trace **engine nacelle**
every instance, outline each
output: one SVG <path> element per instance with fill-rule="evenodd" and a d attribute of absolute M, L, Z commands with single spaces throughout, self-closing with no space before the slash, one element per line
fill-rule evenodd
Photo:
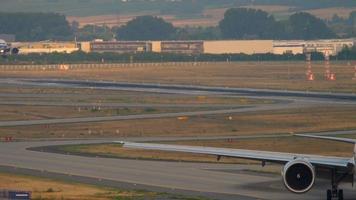
<path fill-rule="evenodd" d="M 297 159 L 287 163 L 284 167 L 282 173 L 284 184 L 288 190 L 295 193 L 299 193 L 299 194 L 307 192 L 314 186 L 315 180 L 315 169 L 313 165 L 307 161 L 303 159 Z"/>
<path fill-rule="evenodd" d="M 17 48 L 12 48 L 11 50 L 11 54 L 14 55 L 20 54 L 19 53 L 19 49 Z"/>

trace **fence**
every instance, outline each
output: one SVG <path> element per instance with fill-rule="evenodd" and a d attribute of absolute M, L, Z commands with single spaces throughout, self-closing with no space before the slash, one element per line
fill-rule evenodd
<path fill-rule="evenodd" d="M 103 69 L 128 68 L 136 67 L 169 66 L 200 66 L 212 64 L 214 62 L 162 62 L 158 63 L 110 63 L 88 64 L 63 64 L 41 65 L 21 65 L 11 64 L 13 65 L 0 64 L 0 71 L 24 71 L 35 70 L 39 71 L 44 70 L 50 71 L 63 70 L 63 71 L 68 70 L 95 69 Z"/>

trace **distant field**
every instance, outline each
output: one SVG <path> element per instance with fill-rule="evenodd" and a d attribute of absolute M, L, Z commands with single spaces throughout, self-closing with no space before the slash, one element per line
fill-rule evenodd
<path fill-rule="evenodd" d="M 129 21 L 138 16 L 143 15 L 156 15 L 165 19 L 170 22 L 174 25 L 179 27 L 190 26 L 217 26 L 220 20 L 222 20 L 225 12 L 228 8 L 210 8 L 203 11 L 202 15 L 199 17 L 189 18 L 180 19 L 182 18 L 172 15 L 161 15 L 156 12 L 144 12 L 123 14 L 117 15 L 109 14 L 99 15 L 79 16 L 71 15 L 66 18 L 70 21 L 75 21 L 79 22 L 81 26 L 89 24 L 105 25 L 112 26 L 121 26 L 125 24 Z M 307 10 L 298 10 L 298 12 L 308 12 L 320 18 L 325 19 L 331 19 L 335 13 L 341 17 L 347 18 L 352 11 L 356 11 L 356 7 L 334 7 L 332 8 L 327 8 Z M 274 15 L 277 20 L 282 20 L 286 19 L 295 12 L 296 8 L 288 6 L 276 5 L 255 5 L 251 6 L 242 6 L 245 8 L 260 9 Z"/>
<path fill-rule="evenodd" d="M 120 13 L 120 14 L 148 12 L 154 11 L 156 12 L 160 10 L 161 4 L 154 2 L 142 1 L 124 2 L 113 0 L 33 0 L 29 1 L 19 0 L 2 0 L 1 3 L 0 11 L 5 12 L 54 12 L 59 13 L 70 16 L 81 16 L 102 15 L 113 14 Z"/>
<path fill-rule="evenodd" d="M 222 18 L 215 16 L 211 16 L 208 12 L 206 17 L 184 18 L 184 19 L 177 17 L 173 15 L 161 15 L 158 13 L 146 13 L 142 12 L 142 13 L 129 14 L 113 15 L 108 15 L 86 16 L 68 16 L 67 19 L 69 22 L 75 21 L 79 22 L 80 26 L 90 25 L 94 24 L 99 25 L 106 25 L 110 27 L 115 26 L 120 26 L 124 25 L 129 21 L 133 19 L 138 16 L 147 15 L 154 15 L 162 18 L 169 22 L 171 22 L 174 26 L 178 27 L 191 26 L 216 26 Z"/>
<path fill-rule="evenodd" d="M 81 26 L 88 24 L 96 24 L 101 25 L 105 24 L 109 26 L 123 25 L 126 22 L 136 16 L 149 14 L 156 15 L 160 15 L 162 9 L 168 5 L 161 2 L 149 1 L 133 1 L 125 2 L 109 0 L 33 0 L 29 1 L 17 0 L 5 0 L 1 2 L 0 12 L 54 12 L 63 14 L 67 16 L 69 21 L 77 20 Z M 186 17 L 182 19 L 173 15 L 166 15 L 162 17 L 171 22 L 177 26 L 216 26 L 223 17 L 223 15 L 226 9 L 231 8 L 226 5 L 223 8 L 219 7 L 216 5 L 207 5 L 205 10 L 201 13 Z M 279 5 L 251 5 L 245 7 L 257 9 L 261 9 L 275 15 L 277 19 L 285 19 L 292 14 L 294 7 Z M 310 10 L 297 10 L 302 11 L 306 11 L 325 19 L 329 19 L 335 14 L 345 17 L 356 8 L 344 8 L 341 3 L 339 7 Z"/>
<path fill-rule="evenodd" d="M 79 22 L 80 26 L 91 24 L 103 25 L 104 24 L 108 26 L 121 26 L 125 24 L 129 21 L 138 16 L 143 15 L 156 15 L 163 18 L 167 21 L 171 22 L 175 26 L 179 27 L 190 26 L 217 26 L 220 20 L 222 20 L 225 12 L 228 8 L 210 8 L 203 11 L 202 15 L 200 17 L 188 18 L 183 19 L 173 15 L 160 15 L 159 13 L 151 12 L 146 12 L 131 14 L 110 15 L 84 16 L 69 16 L 66 18 L 70 21 L 75 21 Z M 247 8 L 261 9 L 277 16 L 283 15 L 287 16 L 291 14 L 288 6 L 278 6 L 259 5 L 255 6 L 244 6 Z"/>
<path fill-rule="evenodd" d="M 337 7 L 333 8 L 328 8 L 320 9 L 306 10 L 306 12 L 308 12 L 323 19 L 330 19 L 332 18 L 334 14 L 336 14 L 341 17 L 346 18 L 348 18 L 350 13 L 354 11 L 356 11 L 356 7 Z"/>

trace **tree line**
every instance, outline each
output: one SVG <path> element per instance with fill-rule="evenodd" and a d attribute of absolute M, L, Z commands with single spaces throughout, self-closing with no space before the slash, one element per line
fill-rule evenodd
<path fill-rule="evenodd" d="M 111 40 L 115 38 L 119 40 L 207 40 L 230 39 L 302 39 L 306 40 L 315 39 L 335 38 L 338 37 L 332 29 L 324 21 L 308 13 L 299 12 L 292 15 L 287 19 L 278 21 L 271 15 L 264 11 L 260 10 L 244 8 L 233 8 L 226 11 L 224 17 L 220 22 L 218 26 L 212 27 L 175 27 L 170 23 L 161 18 L 154 16 L 140 16 L 133 19 L 123 26 L 110 28 L 106 26 L 88 25 L 81 27 L 75 21 L 70 24 L 63 15 L 51 13 L 0 13 L 0 33 L 15 34 L 18 41 L 67 40 L 89 41 L 95 39 Z M 356 36 L 356 13 L 352 13 L 346 23 L 352 28 L 348 37 Z M 334 30 L 340 30 L 335 27 Z"/>
<path fill-rule="evenodd" d="M 278 21 L 271 15 L 264 11 L 260 10 L 244 8 L 233 8 L 226 11 L 223 19 L 222 19 L 217 27 L 199 28 L 176 28 L 171 24 L 158 17 L 150 16 L 141 16 L 134 19 L 124 26 L 119 28 L 117 32 L 117 38 L 121 40 L 169 40 L 182 39 L 186 40 L 193 39 L 202 39 L 206 40 L 213 39 L 302 39 L 306 40 L 317 39 L 336 38 L 337 36 L 322 20 L 308 13 L 304 13 L 302 12 L 293 14 L 286 20 Z"/>

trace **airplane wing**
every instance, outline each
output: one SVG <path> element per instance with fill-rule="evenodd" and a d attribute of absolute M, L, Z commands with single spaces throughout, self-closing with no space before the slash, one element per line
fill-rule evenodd
<path fill-rule="evenodd" d="M 323 156 L 315 155 L 310 155 L 287 153 L 274 152 L 237 149 L 222 148 L 206 147 L 193 146 L 175 145 L 161 144 L 145 143 L 123 142 L 118 142 L 124 145 L 122 146 L 128 148 L 167 151 L 182 152 L 202 154 L 213 155 L 220 157 L 227 157 L 240 158 L 259 161 L 268 162 L 279 163 L 283 164 L 296 159 L 299 158 L 305 159 L 315 166 L 326 168 L 333 167 L 343 168 L 347 168 L 351 164 L 353 164 L 350 158 L 336 157 Z"/>
<path fill-rule="evenodd" d="M 320 139 L 334 141 L 343 142 L 347 143 L 356 144 L 356 139 L 347 138 L 343 138 L 333 137 L 317 135 L 303 134 L 295 134 L 295 136 L 302 137 L 307 137 L 309 138 Z"/>

